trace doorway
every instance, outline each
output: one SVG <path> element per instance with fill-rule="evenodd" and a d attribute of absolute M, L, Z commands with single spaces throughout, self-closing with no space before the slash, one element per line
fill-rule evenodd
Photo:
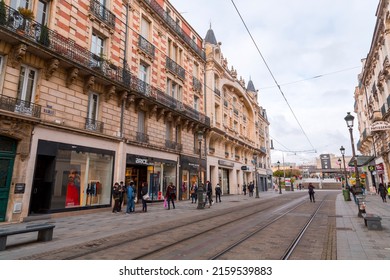
<path fill-rule="evenodd" d="M 5 219 L 8 203 L 11 180 L 13 171 L 14 161 L 16 153 L 16 146 L 17 142 L 13 139 L 6 137 L 0 136 L 0 222 L 6 221 Z"/>

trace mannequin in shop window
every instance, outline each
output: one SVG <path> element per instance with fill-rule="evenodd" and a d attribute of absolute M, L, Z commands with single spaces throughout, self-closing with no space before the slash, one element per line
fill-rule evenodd
<path fill-rule="evenodd" d="M 71 170 L 68 176 L 67 190 L 66 195 L 65 207 L 77 206 L 80 205 L 80 176 L 79 172 L 73 169 L 74 170 Z"/>

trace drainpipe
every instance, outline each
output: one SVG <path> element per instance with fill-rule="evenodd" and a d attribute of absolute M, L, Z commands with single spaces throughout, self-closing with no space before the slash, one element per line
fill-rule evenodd
<path fill-rule="evenodd" d="M 126 14 L 125 31 L 124 50 L 123 68 L 124 70 L 129 68 L 127 64 L 127 55 L 128 29 L 128 15 L 129 7 L 127 3 L 126 8 Z M 125 100 L 122 100 L 121 109 L 120 128 L 120 137 L 123 138 L 124 132 L 123 134 L 124 126 L 124 116 L 125 104 Z"/>

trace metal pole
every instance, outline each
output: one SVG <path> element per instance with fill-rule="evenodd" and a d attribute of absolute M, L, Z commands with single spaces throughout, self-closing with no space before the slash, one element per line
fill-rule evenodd
<path fill-rule="evenodd" d="M 352 127 L 349 128 L 349 129 L 351 141 L 352 151 L 353 156 L 354 160 L 354 165 L 356 180 L 356 188 L 359 188 L 360 186 L 360 178 L 358 170 L 357 162 L 357 158 L 356 156 L 354 143 L 353 136 Z"/>
<path fill-rule="evenodd" d="M 254 198 L 259 198 L 258 182 L 257 177 L 258 177 L 257 174 L 257 155 L 255 155 L 254 164 L 255 162 L 255 181 L 256 193 L 256 197 Z"/>

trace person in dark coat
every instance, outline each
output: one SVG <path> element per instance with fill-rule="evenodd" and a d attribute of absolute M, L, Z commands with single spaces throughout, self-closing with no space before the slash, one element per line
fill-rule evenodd
<path fill-rule="evenodd" d="M 220 203 L 221 201 L 221 192 L 222 194 L 221 188 L 219 184 L 217 184 L 215 188 L 216 198 L 216 204 L 218 201 L 218 199 Z"/>
<path fill-rule="evenodd" d="M 166 196 L 168 206 L 167 210 L 170 210 L 170 202 L 172 202 L 173 209 L 175 209 L 175 207 L 174 200 L 176 199 L 175 188 L 175 187 L 171 181 L 168 186 L 167 188 L 165 198 Z"/>
<path fill-rule="evenodd" d="M 112 212 L 115 213 L 119 212 L 120 208 L 119 203 L 120 196 L 120 192 L 119 187 L 120 189 L 119 183 L 116 182 L 113 187 L 112 196 L 114 200 L 114 204 Z"/>
<path fill-rule="evenodd" d="M 211 206 L 213 201 L 212 198 L 212 186 L 210 181 L 207 181 L 206 184 L 206 191 L 207 197 L 209 204 L 209 209 Z"/>
<path fill-rule="evenodd" d="M 378 193 L 379 193 L 381 197 L 383 202 L 387 202 L 386 196 L 387 194 L 387 190 L 382 182 L 381 184 L 380 182 L 378 189 Z"/>
<path fill-rule="evenodd" d="M 313 183 L 309 183 L 308 190 L 310 201 L 311 202 L 315 202 L 314 193 L 315 193 L 314 190 L 315 187 L 311 184 Z"/>
<path fill-rule="evenodd" d="M 142 210 L 143 212 L 147 212 L 147 202 L 145 198 L 144 197 L 147 193 L 148 195 L 148 187 L 146 182 L 143 182 L 141 186 L 141 190 L 142 204 Z"/>

